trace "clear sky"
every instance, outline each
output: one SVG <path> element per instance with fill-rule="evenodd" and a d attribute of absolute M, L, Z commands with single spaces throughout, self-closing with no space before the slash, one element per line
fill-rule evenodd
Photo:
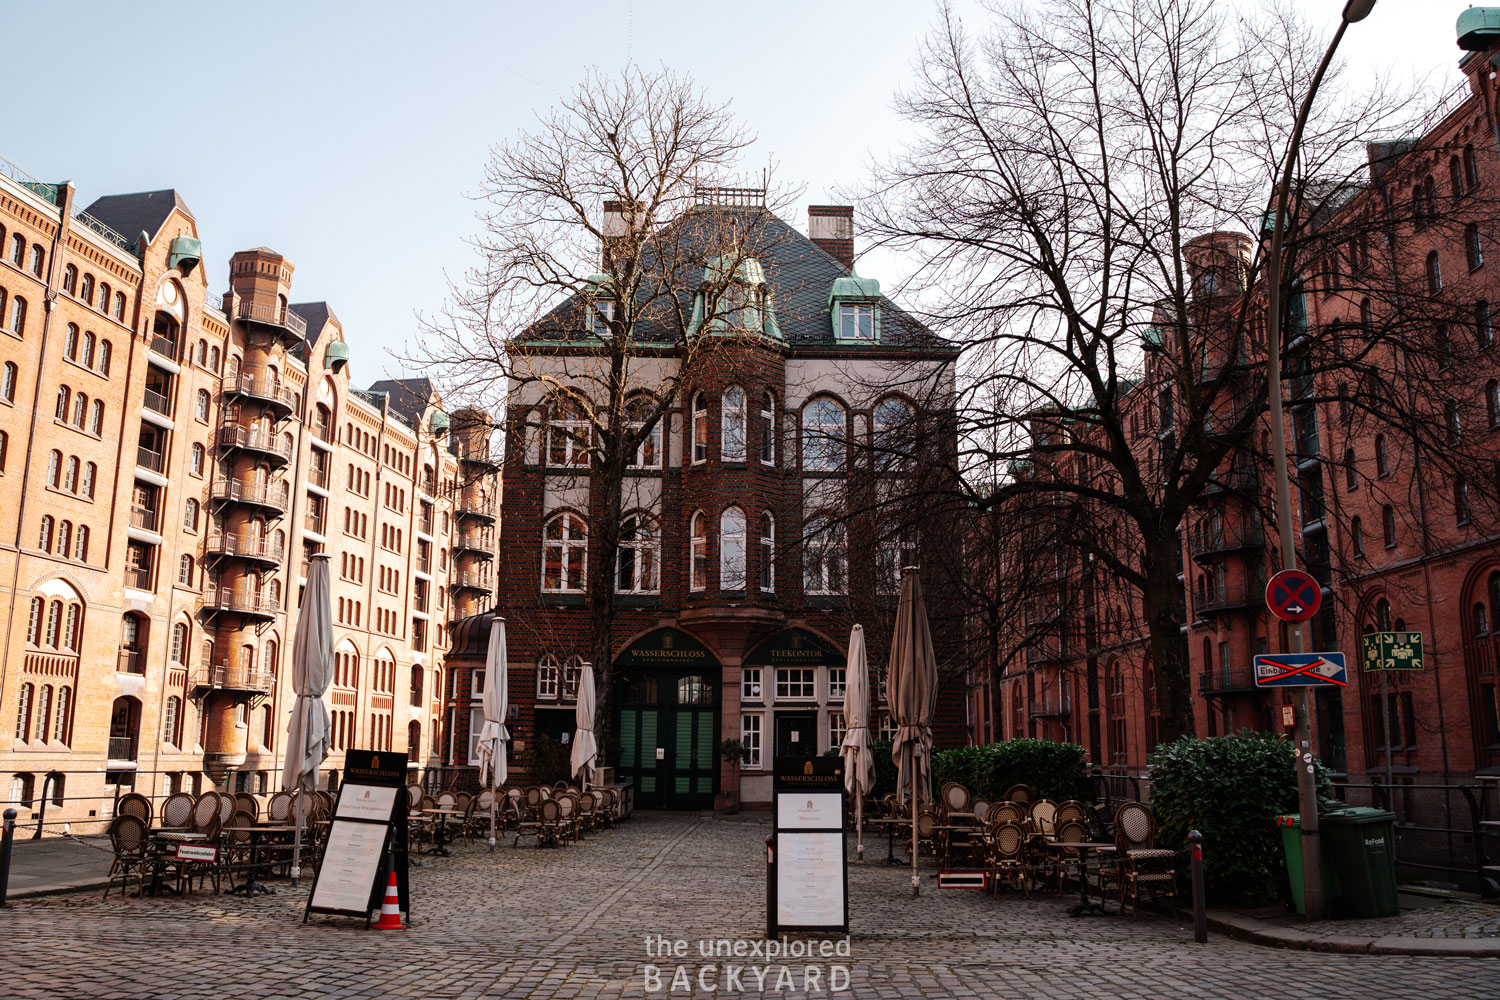
<path fill-rule="evenodd" d="M 665 63 L 693 77 L 759 136 L 755 165 L 774 157 L 781 181 L 805 186 L 804 207 L 861 184 L 871 159 L 898 149 L 906 128 L 891 108 L 894 89 L 910 80 L 918 41 L 937 16 L 927 0 L 763 0 L 752 4 L 635 2 L 320 2 L 11 4 L 4 5 L 6 104 L 0 123 L 0 154 L 45 180 L 73 180 L 81 206 L 104 194 L 176 187 L 197 218 L 213 288 L 227 288 L 227 259 L 234 250 L 268 244 L 294 261 L 294 300 L 327 299 L 343 322 L 357 385 L 401 372 L 389 353 L 415 335 L 414 313 L 441 307 L 446 273 L 457 275 L 473 259 L 463 239 L 475 231 L 473 192 L 491 144 L 513 135 L 577 83 L 588 65 L 613 70 L 630 58 L 649 68 Z M 1341 50 L 1356 74 L 1386 70 L 1458 83 L 1454 22 L 1466 0 L 1380 0 L 1369 20 L 1351 29 Z M 872 255 L 859 269 L 888 283 L 901 272 L 900 261 Z M 1335 25 L 1343 0 L 1298 0 L 1308 13 Z M 971 0 L 959 0 L 968 19 L 984 16 Z"/>

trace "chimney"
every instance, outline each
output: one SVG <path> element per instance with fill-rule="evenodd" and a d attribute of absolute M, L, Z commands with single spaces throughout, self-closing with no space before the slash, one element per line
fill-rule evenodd
<path fill-rule="evenodd" d="M 810 205 L 808 209 L 809 227 L 809 236 L 812 241 L 851 271 L 854 265 L 853 223 L 853 206 Z"/>

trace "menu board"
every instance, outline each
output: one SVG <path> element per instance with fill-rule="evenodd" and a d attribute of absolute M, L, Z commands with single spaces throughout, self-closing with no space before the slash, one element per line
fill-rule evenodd
<path fill-rule="evenodd" d="M 783 833 L 777 836 L 777 924 L 783 927 L 842 927 L 846 922 L 844 863 L 844 837 L 842 833 Z"/>
<path fill-rule="evenodd" d="M 776 825 L 778 830 L 828 830 L 840 828 L 843 811 L 843 797 L 840 793 L 817 792 L 802 793 L 784 793 L 777 796 L 777 816 Z"/>
<path fill-rule="evenodd" d="M 371 889 L 381 866 L 388 828 L 385 823 L 358 822 L 336 819 L 331 823 L 324 855 L 310 899 L 310 907 L 320 910 L 366 913 L 371 897 Z"/>
<path fill-rule="evenodd" d="M 335 814 L 337 818 L 372 820 L 383 823 L 391 817 L 396 795 L 401 790 L 394 788 L 347 784 L 342 789 L 337 804 Z"/>

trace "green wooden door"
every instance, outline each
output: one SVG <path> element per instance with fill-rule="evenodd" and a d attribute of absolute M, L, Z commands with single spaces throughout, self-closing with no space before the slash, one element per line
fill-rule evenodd
<path fill-rule="evenodd" d="M 711 808 L 719 784 L 718 731 L 718 672 L 669 670 L 646 671 L 637 669 L 622 676 L 617 700 L 616 725 L 620 740 L 619 778 L 636 786 L 636 805 L 643 808 L 686 809 Z"/>

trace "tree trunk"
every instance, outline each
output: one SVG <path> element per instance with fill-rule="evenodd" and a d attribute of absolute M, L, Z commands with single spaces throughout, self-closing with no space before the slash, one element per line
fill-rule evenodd
<path fill-rule="evenodd" d="M 1178 604 L 1184 590 L 1177 580 L 1176 555 L 1181 543 L 1175 532 L 1160 531 L 1146 539 L 1146 576 L 1143 594 L 1149 634 L 1149 661 L 1154 669 L 1157 701 L 1160 717 L 1160 741 L 1169 743 L 1184 735 L 1195 735 L 1191 695 L 1190 663 L 1182 630 L 1185 609 Z"/>
<path fill-rule="evenodd" d="M 600 746 L 599 766 L 612 764 L 605 751 L 613 694 L 614 677 L 612 636 L 615 607 L 614 571 L 618 555 L 621 514 L 621 487 L 623 476 L 622 462 L 609 461 L 591 477 L 591 486 L 603 493 L 591 496 L 591 536 L 592 560 L 588 574 L 588 603 L 590 614 L 589 648 L 596 675 L 596 703 L 594 730 Z"/>

